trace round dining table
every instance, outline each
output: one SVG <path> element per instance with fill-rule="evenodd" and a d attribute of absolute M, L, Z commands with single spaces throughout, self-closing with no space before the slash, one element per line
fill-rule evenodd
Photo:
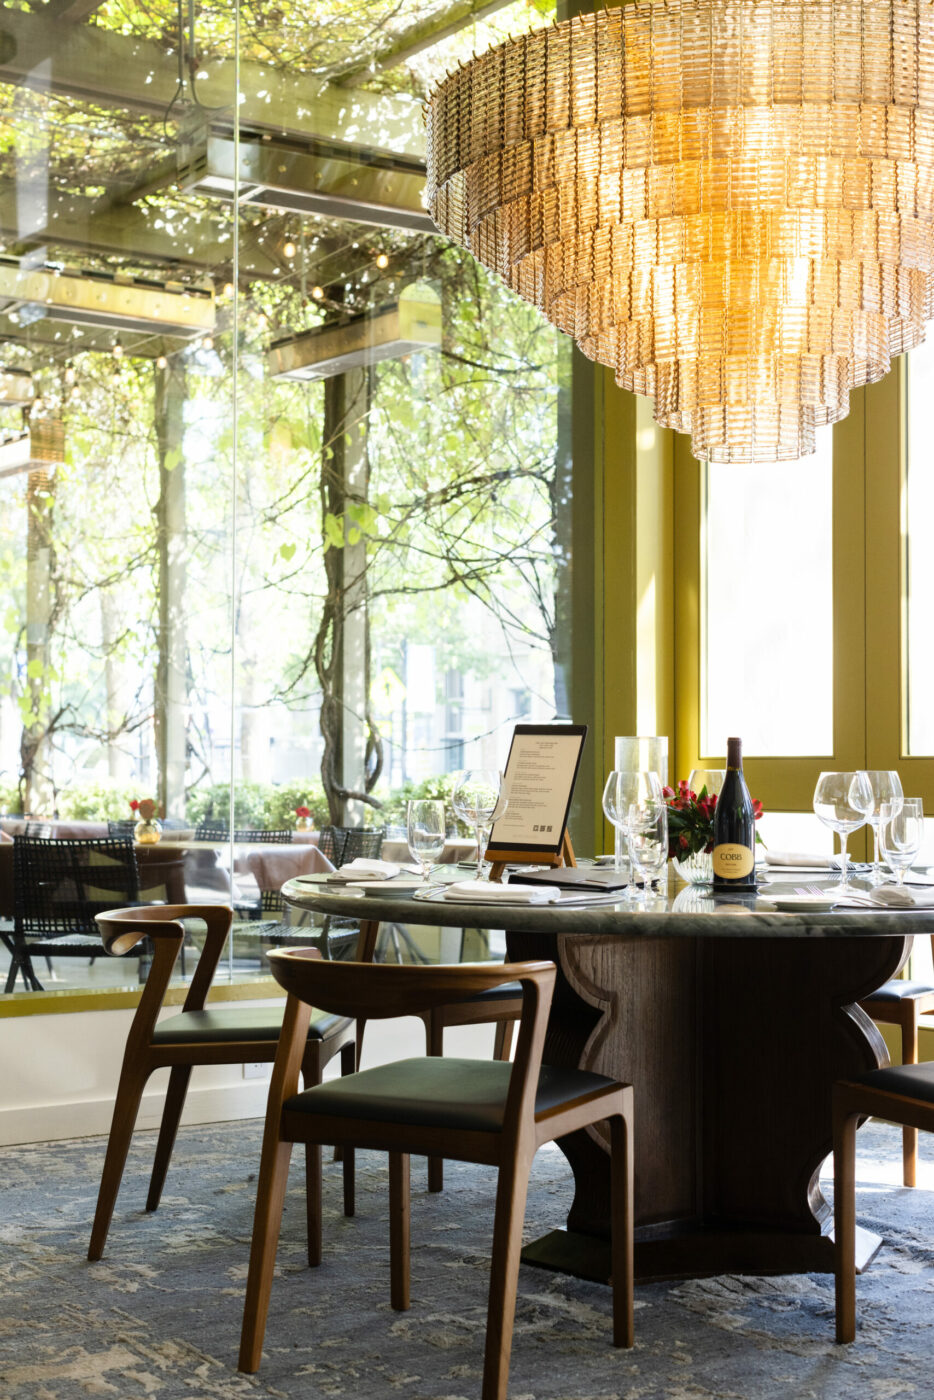
<path fill-rule="evenodd" d="M 380 922 L 504 930 L 508 961 L 549 958 L 558 969 L 544 1052 L 546 1064 L 587 1069 L 634 1085 L 635 1103 L 636 1276 L 641 1280 L 732 1273 L 830 1272 L 833 1267 L 832 1212 L 819 1187 L 819 1169 L 831 1150 L 831 1088 L 835 1080 L 859 1075 L 889 1063 L 884 1040 L 857 1003 L 898 972 L 908 957 L 914 935 L 934 933 L 934 909 L 837 908 L 819 912 L 778 912 L 760 897 L 699 895 L 689 887 L 656 901 L 575 906 L 453 902 L 440 890 L 429 899 L 387 891 L 357 892 L 305 878 L 284 885 L 287 902 L 323 914 L 353 915 L 361 921 L 357 958 L 372 959 Z M 526 1262 L 604 1281 L 609 1271 L 610 1169 L 608 1134 L 600 1124 L 559 1139 L 575 1180 L 567 1224 L 525 1247 Z M 864 1268 L 880 1245 L 879 1236 L 860 1231 L 857 1265 Z"/>

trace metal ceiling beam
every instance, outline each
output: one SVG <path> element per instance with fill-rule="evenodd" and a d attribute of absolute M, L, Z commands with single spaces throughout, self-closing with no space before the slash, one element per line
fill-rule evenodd
<path fill-rule="evenodd" d="M 76 25 L 65 27 L 40 15 L 5 8 L 0 15 L 1 82 L 27 86 L 34 81 L 40 89 L 161 116 L 172 101 L 177 82 L 177 60 L 156 43 L 120 35 L 98 26 Z M 421 102 L 408 96 L 342 89 L 326 83 L 316 87 L 312 76 L 286 72 L 254 62 L 240 64 L 241 94 L 239 118 L 243 127 L 341 143 L 384 154 L 405 154 L 416 159 L 425 156 Z M 198 98 L 216 123 L 233 121 L 235 65 L 232 59 L 205 60 L 196 83 Z"/>
<path fill-rule="evenodd" d="M 366 81 L 372 72 L 385 70 L 401 64 L 418 53 L 435 46 L 472 24 L 486 18 L 512 4 L 515 0 L 458 0 L 454 5 L 408 27 L 394 35 L 389 43 L 375 51 L 368 59 L 356 61 L 330 71 L 331 82 L 340 87 L 353 88 Z"/>

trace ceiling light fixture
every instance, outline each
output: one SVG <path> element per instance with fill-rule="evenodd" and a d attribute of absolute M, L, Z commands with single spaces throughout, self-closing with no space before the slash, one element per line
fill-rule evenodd
<path fill-rule="evenodd" d="M 124 276 L 69 269 L 31 269 L 12 259 L 0 256 L 0 313 L 28 313 L 30 323 L 47 319 L 82 326 L 126 332 L 151 332 L 187 339 L 210 333 L 215 327 L 215 303 L 213 290 L 137 280 Z"/>
<path fill-rule="evenodd" d="M 934 303 L 934 9 L 918 0 L 758 0 L 633 0 L 599 14 L 580 16 L 509 41 L 470 61 L 438 86 L 428 107 L 428 204 L 436 223 L 574 339 L 587 356 L 611 367 L 621 387 L 652 397 L 658 423 L 690 434 L 696 457 L 735 462 L 790 460 L 814 450 L 814 429 L 847 415 L 850 389 L 882 378 L 892 357 L 921 342 Z"/>
<path fill-rule="evenodd" d="M 28 407 L 34 400 L 34 391 L 32 377 L 28 371 L 0 365 L 0 407 Z"/>

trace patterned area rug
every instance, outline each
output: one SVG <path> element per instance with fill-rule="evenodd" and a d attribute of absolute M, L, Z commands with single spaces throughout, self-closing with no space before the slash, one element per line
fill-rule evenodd
<path fill-rule="evenodd" d="M 412 1400 L 475 1400 L 479 1396 L 494 1179 L 488 1168 L 449 1164 L 444 1195 L 427 1195 L 423 1163 L 414 1163 L 412 1311 L 396 1315 L 389 1306 L 386 1160 L 375 1154 L 359 1154 L 357 1218 L 341 1217 L 339 1166 L 326 1166 L 325 1260 L 316 1272 L 305 1267 L 301 1157 L 294 1160 L 262 1369 L 253 1379 L 235 1371 L 261 1123 L 251 1121 L 182 1130 L 161 1209 L 150 1217 L 142 1211 L 155 1135 L 141 1132 L 135 1141 L 104 1260 L 91 1266 L 84 1260 L 104 1146 L 99 1138 L 0 1151 L 3 1184 L 0 1271 L 0 1397 L 35 1400 L 243 1400 L 261 1397 L 408 1397 Z M 834 1345 L 832 1279 L 822 1275 L 776 1278 L 731 1277 L 638 1287 L 634 1352 L 610 1347 L 610 1302 L 608 1289 L 525 1267 L 521 1270 L 510 1400 L 634 1400 L 886 1400 L 934 1396 L 934 1235 L 932 1143 L 923 1141 L 922 1190 L 901 1189 L 899 1130 L 872 1124 L 860 1133 L 858 1219 L 885 1236 L 885 1248 L 858 1285 L 859 1329 L 857 1343 L 842 1349 Z M 536 1161 L 527 1219 L 528 1238 L 562 1222 L 570 1199 L 570 1171 L 558 1150 L 546 1147 Z"/>

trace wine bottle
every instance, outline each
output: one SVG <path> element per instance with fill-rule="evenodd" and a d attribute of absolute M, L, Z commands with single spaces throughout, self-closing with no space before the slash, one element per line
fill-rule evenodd
<path fill-rule="evenodd" d="M 713 890 L 755 889 L 755 822 L 752 801 L 744 778 L 742 766 L 742 746 L 740 738 L 729 738 L 727 742 L 727 771 L 714 813 L 713 824 Z"/>

